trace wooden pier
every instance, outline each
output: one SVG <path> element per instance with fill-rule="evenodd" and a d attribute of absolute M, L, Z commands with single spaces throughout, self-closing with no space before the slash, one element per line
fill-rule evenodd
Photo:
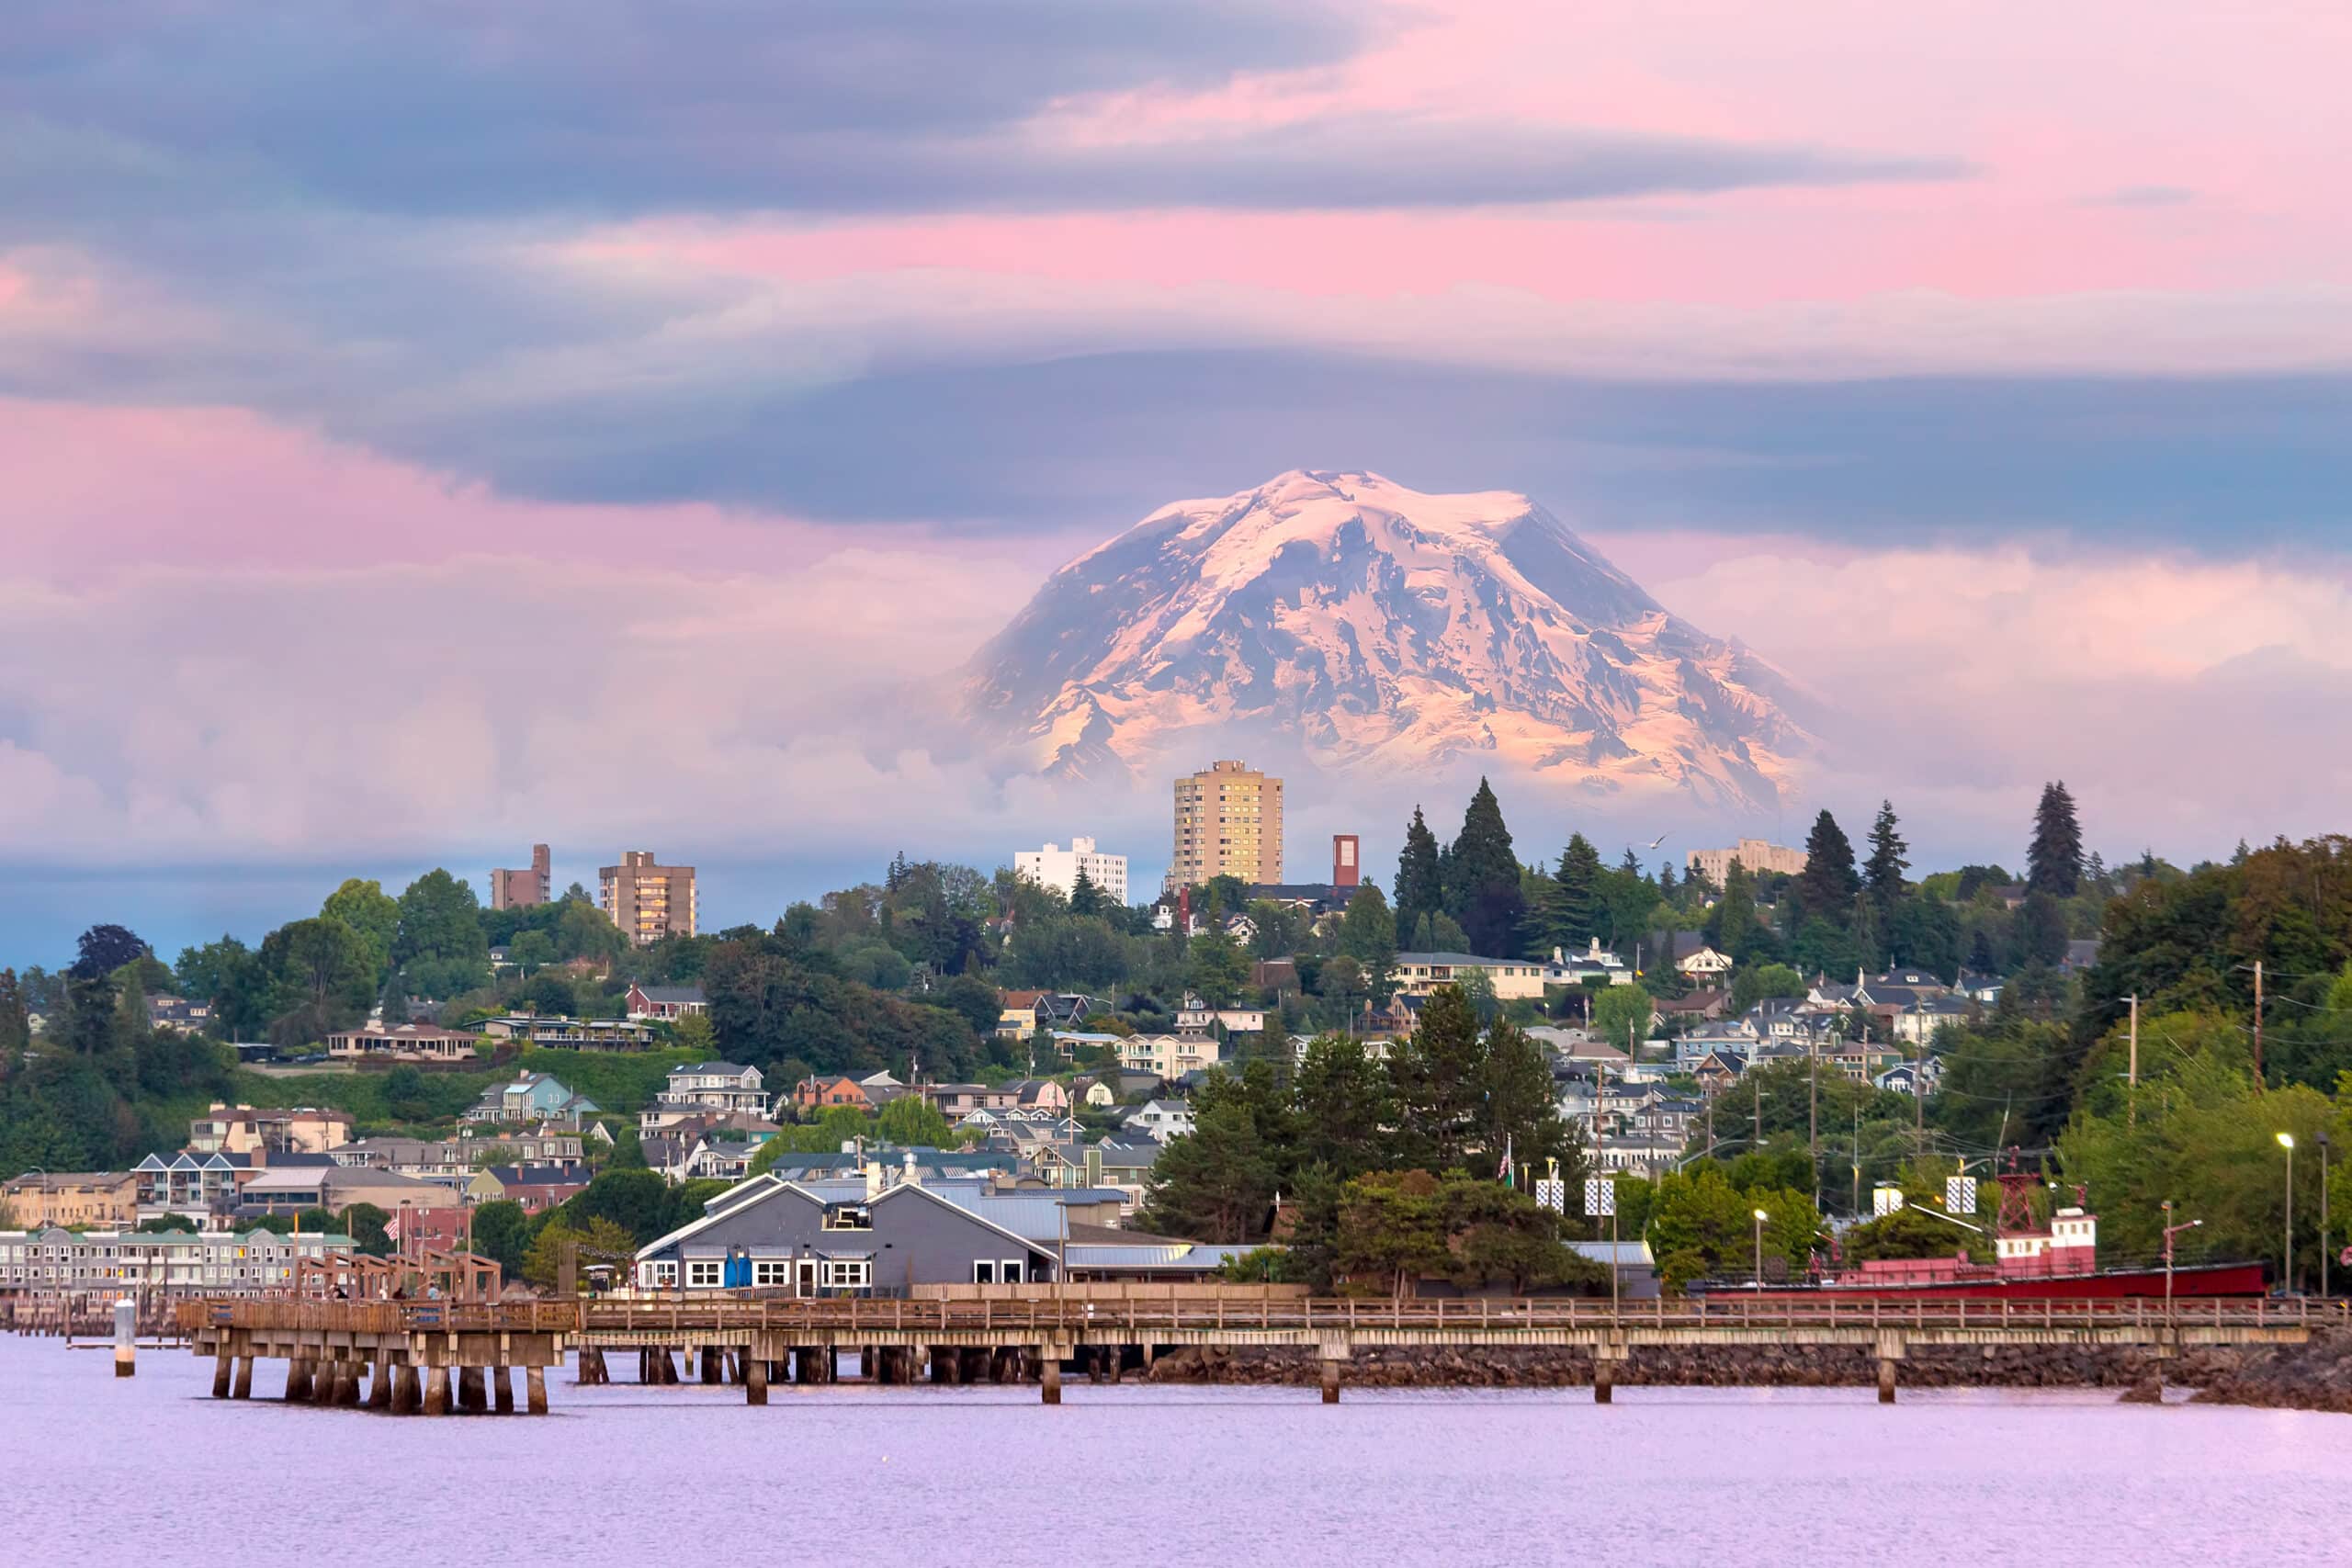
<path fill-rule="evenodd" d="M 1058 1298 L 1044 1287 L 1015 1299 L 751 1299 L 725 1297 L 484 1303 L 209 1300 L 180 1303 L 177 1325 L 197 1354 L 215 1360 L 214 1397 L 250 1398 L 257 1360 L 286 1361 L 286 1399 L 425 1415 L 514 1410 L 514 1370 L 525 1371 L 527 1411 L 547 1410 L 546 1371 L 577 1352 L 582 1382 L 610 1382 L 609 1356 L 637 1353 L 639 1382 L 673 1385 L 685 1377 L 741 1386 L 748 1404 L 765 1404 L 773 1382 L 832 1382 L 844 1355 L 856 1355 L 861 1375 L 883 1382 L 914 1382 L 926 1369 L 934 1382 L 1036 1381 L 1044 1404 L 1058 1404 L 1066 1367 L 1100 1380 L 1180 1347 L 1309 1348 L 1320 1362 L 1322 1399 L 1338 1401 L 1346 1365 L 1358 1349 L 1399 1347 L 1559 1347 L 1590 1355 L 1596 1401 L 1609 1403 L 1618 1370 L 1645 1348 L 1845 1347 L 1876 1360 L 1880 1400 L 1894 1401 L 1901 1362 L 1913 1348 L 2046 1346 L 2144 1350 L 2162 1357 L 2197 1347 L 2303 1343 L 2316 1327 L 2346 1325 L 2346 1303 L 2294 1300 L 2010 1302 L 1804 1303 L 1781 1299 L 1656 1303 L 1623 1308 L 1580 1300 L 1168 1299 L 1109 1302 Z"/>

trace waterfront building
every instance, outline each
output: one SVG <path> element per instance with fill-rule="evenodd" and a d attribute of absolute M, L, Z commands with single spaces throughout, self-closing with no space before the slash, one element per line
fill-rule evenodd
<path fill-rule="evenodd" d="M 1231 875 L 1250 886 L 1283 883 L 1283 782 L 1250 768 L 1241 761 L 1216 761 L 1208 769 L 1173 781 L 1173 847 L 1168 884 L 1172 887 L 1198 886 L 1220 875 Z"/>
<path fill-rule="evenodd" d="M 694 936 L 698 929 L 698 899 L 695 867 L 657 863 L 650 851 L 625 851 L 620 864 L 600 869 L 600 908 L 630 942 L 639 946 L 651 946 L 669 935 Z"/>
<path fill-rule="evenodd" d="M 1075 837 L 1067 851 L 1049 841 L 1037 851 L 1016 852 L 1014 858 L 1015 874 L 1046 887 L 1053 887 L 1067 897 L 1073 891 L 1081 871 L 1096 889 L 1114 904 L 1124 905 L 1127 902 L 1128 873 L 1126 856 L 1100 852 L 1093 837 Z"/>
<path fill-rule="evenodd" d="M 549 846 L 544 843 L 533 845 L 529 869 L 493 868 L 490 873 L 491 908 L 497 909 L 544 905 L 551 900 L 551 859 Z"/>
<path fill-rule="evenodd" d="M 16 1177 L 0 1189 L 0 1208 L 11 1223 L 31 1231 L 58 1226 L 107 1229 L 136 1226 L 140 1179 L 133 1172 L 50 1173 L 35 1171 Z"/>
<path fill-rule="evenodd" d="M 330 1251 L 349 1251 L 355 1243 L 348 1235 L 318 1232 L 280 1235 L 268 1230 L 140 1233 L 129 1231 L 77 1232 L 52 1227 L 0 1232 L 0 1289 L 15 1292 L 119 1291 L 180 1295 L 252 1295 L 290 1288 L 298 1260 L 323 1258 Z"/>

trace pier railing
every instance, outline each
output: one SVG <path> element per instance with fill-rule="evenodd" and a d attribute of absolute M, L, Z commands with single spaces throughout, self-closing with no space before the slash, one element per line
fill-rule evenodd
<path fill-rule="evenodd" d="M 1588 1299 L 1187 1299 L 1090 1302 L 1043 1295 L 1015 1300 L 747 1299 L 699 1292 L 658 1299 L 478 1303 L 207 1300 L 180 1303 L 177 1321 L 184 1333 L 207 1328 L 362 1333 L 585 1333 L 626 1341 L 631 1334 L 860 1333 L 1002 1336 L 1007 1342 L 1069 1337 L 1142 1342 L 1152 1336 L 1249 1332 L 1404 1332 L 1478 1335 L 1521 1330 L 1752 1329 L 1760 1332 L 1831 1329 L 2002 1330 L 2178 1327 L 2282 1328 L 2352 1325 L 2352 1302 L 2304 1298 L 2108 1299 L 1970 1302 L 1804 1301 L 1761 1297 L 1612 1303 Z"/>

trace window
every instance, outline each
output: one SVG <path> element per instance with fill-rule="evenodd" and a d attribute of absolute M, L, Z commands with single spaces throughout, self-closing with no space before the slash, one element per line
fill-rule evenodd
<path fill-rule="evenodd" d="M 723 1259 L 695 1259 L 686 1263 L 686 1283 L 689 1288 L 717 1288 L 722 1284 Z"/>
<path fill-rule="evenodd" d="M 826 1259 L 822 1265 L 821 1279 L 823 1286 L 837 1288 L 865 1288 L 871 1285 L 871 1260 L 856 1259 Z"/>
<path fill-rule="evenodd" d="M 673 1260 L 662 1260 L 646 1263 L 643 1267 L 645 1283 L 653 1288 L 670 1288 L 675 1286 L 677 1280 L 677 1263 Z"/>
<path fill-rule="evenodd" d="M 989 1284 L 994 1283 L 995 1266 L 991 1261 L 982 1260 L 975 1260 L 973 1264 L 973 1279 L 975 1283 Z"/>
<path fill-rule="evenodd" d="M 790 1264 L 788 1260 L 763 1260 L 753 1262 L 753 1284 L 762 1287 L 787 1285 L 790 1281 Z"/>
<path fill-rule="evenodd" d="M 1006 1259 L 1000 1264 L 1000 1276 L 1001 1282 L 1012 1284 L 1021 1283 L 1022 1278 L 1022 1262 L 1018 1259 Z"/>

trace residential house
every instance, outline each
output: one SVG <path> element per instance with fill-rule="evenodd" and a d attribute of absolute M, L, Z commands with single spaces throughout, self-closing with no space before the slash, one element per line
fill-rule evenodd
<path fill-rule="evenodd" d="M 671 1068 L 667 1076 L 667 1087 L 655 1098 L 658 1110 L 708 1110 L 747 1112 L 755 1116 L 766 1116 L 770 1099 L 762 1089 L 763 1077 L 758 1067 L 722 1062 L 705 1062 Z"/>
<path fill-rule="evenodd" d="M 201 1032 L 209 1024 L 212 1016 L 209 1004 L 172 995 L 158 995 L 146 998 L 146 1010 L 150 1028 L 168 1030 L 183 1034 Z"/>
<path fill-rule="evenodd" d="M 1659 998 L 1654 1004 L 1654 1019 L 1657 1027 L 1668 1027 L 1677 1022 L 1711 1021 L 1722 1018 L 1727 1010 L 1729 1001 L 1728 992 L 1719 987 L 1707 987 L 1692 991 L 1680 998 Z"/>
<path fill-rule="evenodd" d="M 1049 1078 L 1021 1079 L 1011 1087 L 1015 1090 L 1017 1109 L 1047 1112 L 1057 1116 L 1066 1113 L 1070 1108 L 1071 1099 L 1068 1088 L 1057 1080 Z"/>
<path fill-rule="evenodd" d="M 632 983 L 627 994 L 625 1010 L 628 1019 L 634 1021 L 656 1021 L 673 1022 L 688 1016 L 707 1016 L 707 1002 L 702 986 L 645 987 Z"/>
<path fill-rule="evenodd" d="M 1180 1100 L 1155 1099 L 1130 1111 L 1124 1123 L 1128 1132 L 1148 1135 L 1163 1144 L 1193 1131 L 1194 1122 L 1189 1103 Z"/>
<path fill-rule="evenodd" d="M 1498 1000 L 1540 999 L 1544 994 L 1545 965 L 1532 961 L 1492 959 L 1463 953 L 1398 953 L 1392 974 L 1401 995 L 1426 997 L 1443 986 L 1459 983 L 1474 972 L 1485 972 Z"/>
<path fill-rule="evenodd" d="M 1691 1068 L 1691 1075 L 1699 1083 L 1703 1093 L 1712 1098 L 1734 1083 L 1747 1069 L 1748 1058 L 1746 1055 L 1727 1049 L 1712 1050 Z"/>
<path fill-rule="evenodd" d="M 1699 933 L 1679 932 L 1675 934 L 1675 963 L 1678 970 L 1695 984 L 1702 987 L 1723 983 L 1734 966 L 1732 959 L 1706 943 Z"/>
<path fill-rule="evenodd" d="M 175 1213 L 199 1219 L 233 1208 L 239 1184 L 258 1173 L 254 1154 L 188 1150 L 168 1156 L 151 1153 L 132 1168 L 139 1222 Z"/>
<path fill-rule="evenodd" d="M 1012 1109 L 1017 1102 L 1017 1095 L 1012 1089 L 970 1083 L 944 1083 L 924 1086 L 922 1092 L 936 1105 L 943 1114 L 952 1120 L 966 1116 L 976 1111 L 1000 1111 Z"/>
<path fill-rule="evenodd" d="M 585 1096 L 578 1095 L 550 1075 L 525 1072 L 510 1082 L 487 1089 L 474 1105 L 462 1113 L 462 1120 L 477 1122 L 533 1123 L 559 1118 L 577 1125 L 582 1118 L 598 1113 L 601 1108 Z"/>
<path fill-rule="evenodd" d="M 1035 1032 L 1040 1026 L 1039 1002 L 1049 994 L 1041 990 L 1009 990 L 1001 994 L 999 1018 L 995 1032 L 999 1038 L 1018 1039 Z"/>
<path fill-rule="evenodd" d="M 72 1227 L 110 1230 L 134 1228 L 138 1223 L 139 1179 L 133 1172 L 32 1172 L 9 1179 L 0 1190 L 0 1205 L 13 1224 L 28 1230 Z"/>
<path fill-rule="evenodd" d="M 2058 966 L 2062 974 L 2075 974 L 2088 970 L 2098 964 L 2102 944 L 2099 938 L 2069 941 Z"/>
<path fill-rule="evenodd" d="M 843 1075 L 830 1077 L 809 1077 L 797 1081 L 792 1092 L 791 1102 L 797 1109 L 807 1111 L 845 1106 L 865 1110 L 870 1106 L 865 1091 L 856 1079 Z"/>
<path fill-rule="evenodd" d="M 326 1042 L 330 1056 L 404 1062 L 444 1062 L 469 1059 L 476 1055 L 481 1035 L 474 1032 L 444 1029 L 435 1025 L 413 1022 L 387 1027 L 377 1021 L 364 1026 L 329 1034 Z"/>
<path fill-rule="evenodd" d="M 1158 1034 L 1138 1034 L 1122 1039 L 1118 1045 L 1121 1068 L 1149 1075 L 1161 1081 L 1175 1081 L 1186 1073 L 1216 1066 L 1221 1058 L 1220 1045 L 1213 1037 Z"/>
<path fill-rule="evenodd" d="M 1574 987 L 1591 985 L 1632 985 L 1635 978 L 1633 969 L 1614 952 L 1603 950 L 1596 936 L 1590 939 L 1589 950 L 1583 954 L 1566 955 L 1561 948 L 1553 948 L 1551 963 L 1544 967 L 1544 984 Z"/>
<path fill-rule="evenodd" d="M 493 1163 L 526 1165 L 573 1164 L 582 1162 L 589 1141 L 611 1142 L 610 1134 L 601 1122 L 593 1124 L 587 1132 L 549 1122 L 537 1126 L 498 1126 L 494 1132 L 479 1123 L 461 1124 L 458 1131 L 458 1152 L 459 1168 L 469 1170 L 480 1164 L 484 1152 L 502 1156 Z"/>
<path fill-rule="evenodd" d="M 1101 1078 L 1085 1081 L 1085 1086 L 1080 1097 L 1087 1107 L 1101 1110 L 1109 1108 L 1118 1103 L 1118 1094 L 1110 1083 Z"/>
<path fill-rule="evenodd" d="M 1880 1089 L 1905 1094 L 1916 1094 L 1923 1084 L 1930 1096 L 1937 1091 L 1942 1074 L 1942 1064 L 1939 1058 L 1929 1056 L 1916 1062 L 1899 1061 L 1878 1074 L 1871 1081 Z"/>
<path fill-rule="evenodd" d="M 1236 1007 L 1217 1009 L 1208 1007 L 1196 998 L 1189 998 L 1174 1017 L 1179 1033 L 1204 1034 L 1219 1026 L 1228 1032 L 1261 1032 L 1264 1030 L 1266 1014 L 1262 1009 Z"/>
<path fill-rule="evenodd" d="M 1122 1192 L 1125 1210 L 1130 1212 L 1142 1204 L 1152 1171 L 1165 1143 L 1153 1136 L 1117 1136 L 1086 1146 L 1082 1156 L 1084 1176 L 1089 1186 L 1113 1188 Z"/>
<path fill-rule="evenodd" d="M 558 1015 L 514 1014 L 484 1021 L 476 1027 L 492 1039 L 521 1042 L 538 1048 L 582 1050 L 639 1050 L 650 1047 L 656 1039 L 650 1024 L 628 1020 L 584 1020 Z"/>
<path fill-rule="evenodd" d="M 356 1203 L 368 1203 L 391 1214 L 403 1208 L 431 1209 L 458 1206 L 463 1201 L 458 1183 L 421 1180 L 387 1172 L 335 1166 L 329 1162 L 318 1167 L 265 1168 L 240 1186 L 236 1196 L 240 1213 L 295 1213 L 316 1207 L 338 1213 Z"/>
<path fill-rule="evenodd" d="M 1930 1042 L 1938 1031 L 1948 1026 L 1963 1026 L 1970 1021 L 1978 1004 L 1959 996 L 1922 996 L 1895 1014 L 1891 1028 L 1894 1038 L 1917 1045 Z"/>
<path fill-rule="evenodd" d="M 506 1200 L 519 1204 L 526 1214 L 538 1214 L 561 1203 L 586 1188 L 591 1177 L 585 1165 L 509 1165 L 486 1168 L 475 1174 L 466 1186 L 465 1196 L 469 1203 Z"/>
<path fill-rule="evenodd" d="M 904 1295 L 919 1285 L 1048 1281 L 1054 1277 L 1057 1253 L 1053 1246 L 1031 1240 L 912 1179 L 886 1185 L 879 1166 L 873 1166 L 856 1195 L 831 1196 L 768 1173 L 713 1200 L 703 1217 L 650 1243 L 637 1254 L 637 1282 L 641 1289 L 698 1292 L 757 1288 L 803 1296 Z"/>

